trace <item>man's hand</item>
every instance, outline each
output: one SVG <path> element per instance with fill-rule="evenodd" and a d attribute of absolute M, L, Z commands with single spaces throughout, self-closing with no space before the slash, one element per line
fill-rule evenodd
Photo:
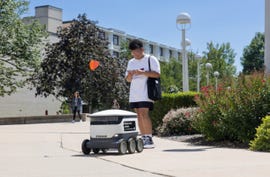
<path fill-rule="evenodd" d="M 136 70 L 134 70 L 134 74 L 136 75 L 140 75 L 145 74 L 145 71 L 140 69 Z"/>

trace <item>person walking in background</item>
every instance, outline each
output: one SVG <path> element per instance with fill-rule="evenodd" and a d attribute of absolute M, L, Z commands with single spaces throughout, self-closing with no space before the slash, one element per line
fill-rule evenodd
<path fill-rule="evenodd" d="M 113 102 L 112 109 L 120 109 L 120 106 L 116 98 L 115 100 L 114 98 Z"/>
<path fill-rule="evenodd" d="M 156 57 L 147 55 L 144 53 L 143 44 L 140 40 L 134 39 L 129 44 L 129 48 L 133 57 L 135 57 L 129 60 L 126 72 L 126 80 L 131 83 L 130 86 L 130 92 L 129 96 L 130 108 L 134 109 L 138 116 L 138 122 L 140 130 L 144 144 L 144 148 L 154 148 L 154 144 L 152 138 L 152 124 L 151 120 L 149 116 L 149 110 L 153 110 L 153 103 L 154 101 L 148 98 L 147 85 L 147 81 L 148 77 L 156 78 L 160 77 L 160 66 L 159 62 Z M 149 67 L 148 60 L 150 60 L 151 67 L 151 71 L 149 71 Z"/>
<path fill-rule="evenodd" d="M 77 90 L 74 94 L 74 95 L 72 99 L 72 104 L 73 118 L 72 122 L 74 123 L 75 121 L 76 113 L 77 111 L 80 121 L 82 120 L 81 117 L 80 112 L 82 104 L 82 101 L 78 91 Z"/>

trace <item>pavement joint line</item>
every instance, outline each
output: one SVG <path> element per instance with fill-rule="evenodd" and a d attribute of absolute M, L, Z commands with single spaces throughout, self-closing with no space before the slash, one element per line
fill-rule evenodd
<path fill-rule="evenodd" d="M 64 150 L 67 150 L 73 152 L 81 153 L 81 151 L 73 150 L 75 149 L 67 148 L 65 147 L 63 142 L 62 133 L 60 133 L 60 148 Z"/>
<path fill-rule="evenodd" d="M 62 137 L 62 133 L 60 133 L 60 148 L 64 149 L 63 148 L 63 142 Z"/>
<path fill-rule="evenodd" d="M 81 153 L 81 152 L 70 148 L 62 147 L 61 148 L 61 149 L 71 151 L 72 152 Z"/>
<path fill-rule="evenodd" d="M 146 170 L 139 168 L 134 167 L 126 165 L 126 164 L 119 163 L 111 160 L 105 159 L 101 157 L 96 157 L 96 158 L 112 163 L 117 164 L 130 169 L 136 170 L 142 172 L 146 172 L 152 174 L 161 176 L 166 177 L 176 177 L 174 176 L 161 173 L 154 172 L 152 171 Z"/>
<path fill-rule="evenodd" d="M 142 172 L 144 172 L 152 174 L 161 176 L 166 177 L 173 177 L 175 176 L 159 173 L 155 172 L 146 170 L 143 169 L 130 166 L 129 166 L 125 164 L 120 163 L 110 160 L 100 157 L 99 157 L 96 155 L 92 157 L 94 157 L 94 158 L 102 160 L 108 162 L 120 165 L 127 168 Z M 60 133 L 60 148 L 64 150 L 67 150 L 73 152 L 81 153 L 83 152 L 79 151 L 69 148 L 64 147 L 63 142 L 63 141 L 62 137 L 63 133 Z"/>

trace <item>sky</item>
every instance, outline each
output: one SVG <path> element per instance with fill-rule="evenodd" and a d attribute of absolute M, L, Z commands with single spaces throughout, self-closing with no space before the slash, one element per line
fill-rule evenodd
<path fill-rule="evenodd" d="M 238 72 L 242 70 L 242 67 L 240 59 L 244 48 L 249 45 L 256 32 L 264 32 L 264 0 L 75 0 L 30 0 L 29 11 L 25 14 L 28 16 L 34 16 L 35 6 L 50 5 L 63 9 L 63 20 L 66 21 L 74 19 L 80 14 L 85 13 L 89 19 L 97 21 L 99 26 L 110 28 L 114 28 L 123 31 L 128 34 L 159 43 L 181 49 L 181 31 L 177 30 L 176 20 L 177 16 L 183 12 L 190 14 L 191 18 L 191 23 L 190 27 L 186 32 L 186 37 L 192 42 L 188 49 L 196 53 L 201 54 L 206 50 L 207 43 L 212 42 L 220 45 L 229 42 L 232 49 L 236 52 L 235 65 Z"/>

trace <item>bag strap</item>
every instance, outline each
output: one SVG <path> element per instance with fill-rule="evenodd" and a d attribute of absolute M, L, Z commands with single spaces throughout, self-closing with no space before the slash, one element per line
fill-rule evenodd
<path fill-rule="evenodd" d="M 148 61 L 149 71 L 151 71 L 150 60 L 151 55 L 150 57 L 149 55 Z"/>

